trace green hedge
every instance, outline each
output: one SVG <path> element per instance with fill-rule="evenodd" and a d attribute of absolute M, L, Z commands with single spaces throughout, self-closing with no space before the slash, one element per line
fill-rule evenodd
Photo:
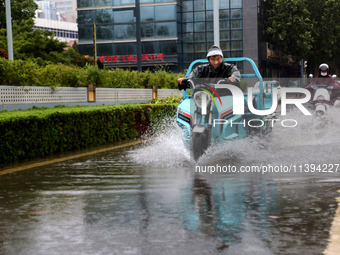
<path fill-rule="evenodd" d="M 177 89 L 177 77 L 184 77 L 184 74 L 176 74 L 162 70 L 152 72 L 148 70 L 141 72 L 123 69 L 100 69 L 96 66 L 88 65 L 86 67 L 82 68 L 74 66 L 69 66 L 61 64 L 52 64 L 44 66 L 40 66 L 36 63 L 29 61 L 16 60 L 12 61 L 0 58 L 0 85 L 31 86 L 65 87 L 72 87 L 87 86 L 88 84 L 95 83 L 97 87 L 120 88 L 145 88 L 156 85 L 160 88 Z"/>
<path fill-rule="evenodd" d="M 167 116 L 174 116 L 176 111 L 177 104 L 163 104 L 158 105 L 132 105 L 110 106 L 94 106 L 60 107 L 45 109 L 35 109 L 24 111 L 20 111 L 0 112 L 0 164 L 46 156 L 55 153 L 68 151 L 112 143 L 120 141 L 136 139 L 143 134 L 152 126 L 151 123 Z"/>

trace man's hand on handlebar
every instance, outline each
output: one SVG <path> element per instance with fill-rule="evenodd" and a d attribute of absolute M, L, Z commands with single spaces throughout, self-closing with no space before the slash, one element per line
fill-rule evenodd
<path fill-rule="evenodd" d="M 233 83 L 237 82 L 237 79 L 236 78 L 231 76 L 232 77 L 230 77 L 227 79 Z"/>
<path fill-rule="evenodd" d="M 180 90 L 184 90 L 182 89 L 187 90 L 185 89 L 190 88 L 190 82 L 189 84 L 188 79 L 182 78 L 178 78 L 177 81 L 178 85 L 178 89 Z"/>

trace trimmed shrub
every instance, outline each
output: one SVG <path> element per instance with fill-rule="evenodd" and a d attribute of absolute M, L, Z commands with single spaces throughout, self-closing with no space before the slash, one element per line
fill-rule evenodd
<path fill-rule="evenodd" d="M 94 106 L 60 107 L 44 109 L 35 109 L 24 111 L 20 111 L 0 112 L 0 164 L 47 156 L 54 153 L 63 152 L 107 144 L 116 142 L 136 139 L 152 128 L 152 123 L 168 116 L 174 116 L 176 111 L 177 104 L 160 104 L 158 105 L 131 105 L 109 106 Z"/>
<path fill-rule="evenodd" d="M 96 66 L 90 65 L 89 64 L 82 68 L 74 66 L 69 66 L 61 64 L 50 64 L 45 66 L 41 66 L 34 62 L 28 61 L 16 60 L 12 61 L 0 58 L 0 85 L 30 86 L 69 87 L 87 86 L 89 84 L 95 83 L 97 87 L 118 88 L 147 88 L 156 85 L 160 88 L 165 88 L 169 89 L 178 87 L 176 81 L 178 77 L 184 77 L 184 74 L 175 74 L 164 70 L 160 70 L 153 72 L 147 70 L 143 72 L 138 72 L 133 70 L 119 69 L 100 69 Z"/>

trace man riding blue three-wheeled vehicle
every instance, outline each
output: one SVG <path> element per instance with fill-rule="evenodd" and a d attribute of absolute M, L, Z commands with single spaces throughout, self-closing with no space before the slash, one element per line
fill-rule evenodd
<path fill-rule="evenodd" d="M 195 160 L 197 160 L 206 150 L 212 144 L 246 137 L 254 133 L 264 134 L 272 128 L 269 124 L 270 120 L 273 116 L 263 114 L 268 109 L 277 106 L 275 99 L 277 99 L 276 89 L 272 84 L 263 82 L 262 78 L 254 62 L 248 58 L 235 58 L 223 59 L 223 54 L 221 50 L 218 46 L 213 46 L 208 50 L 207 59 L 196 60 L 190 65 L 185 78 L 180 78 L 177 80 L 179 89 L 183 91 L 183 99 L 177 109 L 177 123 L 183 129 L 183 134 L 182 138 L 185 145 L 190 149 Z M 244 93 L 240 88 L 240 84 L 247 83 L 240 78 L 257 78 L 259 85 L 259 91 L 252 93 L 252 88 L 248 88 L 248 93 Z M 254 73 L 241 75 L 235 64 L 229 64 L 232 62 L 247 62 L 251 64 Z M 189 96 L 188 90 L 192 90 Z"/>

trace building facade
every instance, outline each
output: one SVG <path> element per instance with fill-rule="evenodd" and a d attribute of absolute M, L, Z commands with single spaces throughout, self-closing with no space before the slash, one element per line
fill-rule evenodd
<path fill-rule="evenodd" d="M 67 22 L 71 22 L 76 23 L 77 21 L 77 0 L 52 0 L 55 2 L 56 6 L 56 10 L 59 14 L 62 20 L 66 21 Z"/>
<path fill-rule="evenodd" d="M 76 23 L 70 22 L 64 22 L 58 21 L 39 18 L 35 18 L 34 21 L 35 23 L 33 29 L 40 29 L 52 31 L 54 34 L 56 39 L 66 42 L 70 45 L 73 45 L 74 42 L 78 40 L 78 28 Z"/>
<path fill-rule="evenodd" d="M 60 18 L 57 14 L 56 6 L 55 2 L 51 1 L 39 1 L 37 0 L 35 1 L 38 6 L 38 10 L 36 12 L 36 17 L 39 18 L 50 20 L 59 20 Z"/>
<path fill-rule="evenodd" d="M 53 20 L 63 21 L 76 23 L 77 21 L 77 10 L 76 12 L 77 4 L 77 0 L 51 0 L 47 1 L 43 0 L 34 0 L 37 5 L 38 5 L 39 9 L 37 10 L 36 17 L 44 19 Z"/>
<path fill-rule="evenodd" d="M 188 67 L 193 60 L 206 57 L 206 52 L 214 43 L 213 6 L 213 0 L 140 0 L 140 18 L 142 58 L 142 67 L 148 67 L 158 65 L 164 65 L 180 71 Z M 137 64 L 137 49 L 135 0 L 78 0 L 77 8 L 78 14 L 79 44 L 81 54 L 94 56 L 94 31 L 96 35 L 97 58 L 108 67 L 126 67 L 135 68 Z M 259 11 L 261 0 L 219 0 L 220 47 L 222 48 L 225 57 L 248 57 L 254 60 L 257 65 L 265 62 L 260 60 L 261 45 L 259 31 L 260 24 Z M 238 64 L 239 69 L 245 72 L 251 67 Z"/>

